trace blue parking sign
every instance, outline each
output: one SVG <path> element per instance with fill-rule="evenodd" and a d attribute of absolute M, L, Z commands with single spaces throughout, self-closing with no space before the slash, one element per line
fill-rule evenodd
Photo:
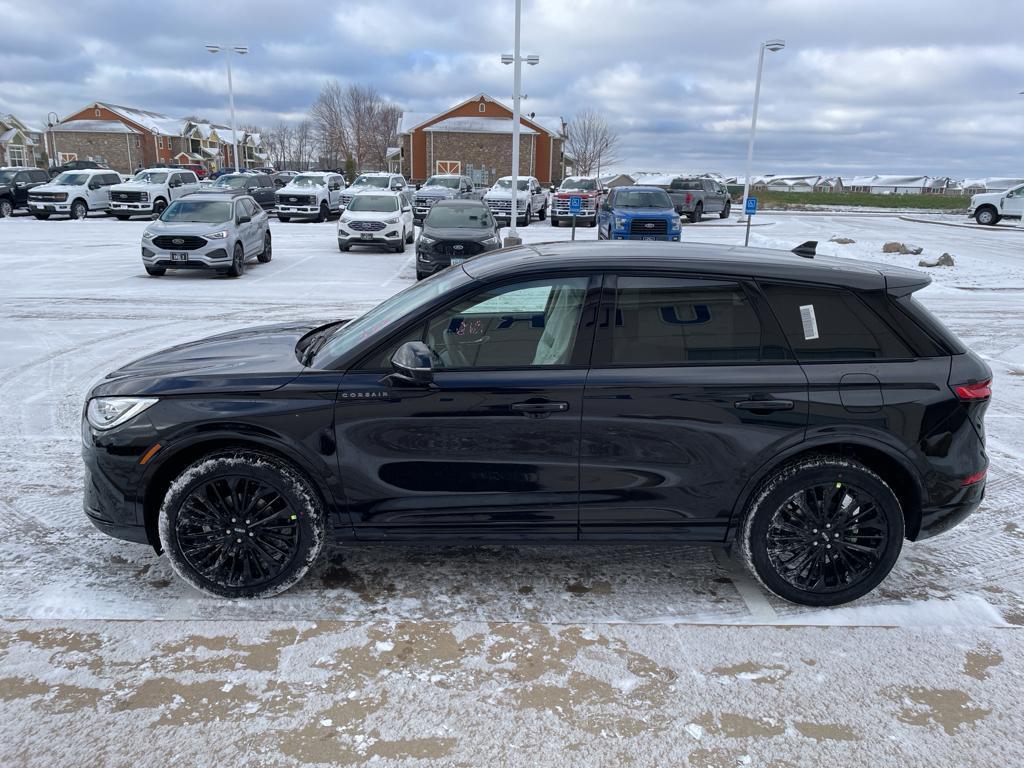
<path fill-rule="evenodd" d="M 569 210 L 571 215 L 577 215 L 581 212 L 582 208 L 582 198 L 579 196 L 571 196 L 569 199 Z"/>
<path fill-rule="evenodd" d="M 745 215 L 750 216 L 755 215 L 757 211 L 757 197 L 748 197 L 745 204 Z"/>

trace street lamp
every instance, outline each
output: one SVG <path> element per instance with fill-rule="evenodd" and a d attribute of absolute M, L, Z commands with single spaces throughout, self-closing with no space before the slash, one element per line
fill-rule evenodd
<path fill-rule="evenodd" d="M 49 112 L 47 116 L 47 122 L 50 134 L 51 167 L 55 167 L 60 165 L 55 142 L 55 133 L 54 128 L 57 123 L 59 123 L 59 116 L 54 112 Z"/>
<path fill-rule="evenodd" d="M 785 41 L 780 39 L 771 39 L 761 43 L 759 54 L 751 126 L 748 149 L 745 184 L 743 197 L 744 213 L 746 207 L 746 203 L 749 193 L 754 143 L 757 121 L 759 100 L 765 50 L 776 53 L 785 47 Z"/>
<path fill-rule="evenodd" d="M 512 171 L 512 193 L 510 215 L 510 231 L 504 242 L 505 246 L 521 244 L 516 227 L 518 212 L 518 182 L 520 139 L 521 66 L 524 61 L 531 66 L 537 65 L 541 58 L 537 55 L 520 56 L 521 0 L 515 0 L 515 11 L 514 54 L 501 54 L 502 65 L 514 64 L 513 122 Z"/>
<path fill-rule="evenodd" d="M 229 98 L 233 147 L 234 167 L 237 172 L 241 169 L 239 158 L 237 136 L 233 91 L 231 63 L 231 54 L 244 55 L 249 54 L 249 48 L 245 46 L 228 46 L 208 44 L 205 48 L 212 54 L 217 54 L 222 52 L 226 54 Z"/>

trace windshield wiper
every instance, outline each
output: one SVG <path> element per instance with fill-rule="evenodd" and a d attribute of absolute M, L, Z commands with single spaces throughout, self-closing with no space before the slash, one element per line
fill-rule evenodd
<path fill-rule="evenodd" d="M 306 348 L 300 361 L 303 366 L 309 366 L 312 362 L 316 355 L 326 342 L 329 336 L 326 329 L 316 334 L 314 338 Z"/>

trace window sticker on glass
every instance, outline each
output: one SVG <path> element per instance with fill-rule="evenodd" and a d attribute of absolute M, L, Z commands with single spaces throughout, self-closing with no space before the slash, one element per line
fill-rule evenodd
<path fill-rule="evenodd" d="M 799 308 L 803 330 L 805 340 L 814 340 L 819 338 L 818 328 L 815 313 L 814 305 L 801 305 Z"/>

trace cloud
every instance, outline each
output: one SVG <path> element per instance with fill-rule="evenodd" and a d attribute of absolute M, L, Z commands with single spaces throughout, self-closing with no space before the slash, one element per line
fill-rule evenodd
<path fill-rule="evenodd" d="M 865 171 L 969 175 L 1014 175 L 1024 164 L 1018 132 L 1024 109 L 1024 48 L 1004 4 L 965 4 L 958 0 L 859 0 L 855 3 L 790 0 L 576 0 L 572 3 L 524 0 L 523 52 L 540 54 L 541 65 L 524 69 L 525 111 L 569 119 L 582 108 L 597 109 L 620 134 L 622 169 L 688 169 L 743 173 L 759 40 L 784 37 L 788 47 L 766 57 L 754 170 L 786 172 Z M 38 123 L 50 110 L 65 115 L 97 99 L 179 115 L 198 114 L 223 122 L 227 117 L 225 61 L 204 51 L 205 42 L 248 44 L 251 54 L 232 60 L 239 120 L 266 125 L 304 115 L 325 79 L 371 84 L 409 111 L 439 111 L 481 90 L 506 101 L 512 94 L 512 71 L 497 60 L 512 49 L 513 0 L 360 0 L 282 4 L 277 0 L 178 0 L 170 6 L 114 0 L 68 3 L 61 0 L 0 0 L 4 31 L 0 55 L 0 109 Z"/>

